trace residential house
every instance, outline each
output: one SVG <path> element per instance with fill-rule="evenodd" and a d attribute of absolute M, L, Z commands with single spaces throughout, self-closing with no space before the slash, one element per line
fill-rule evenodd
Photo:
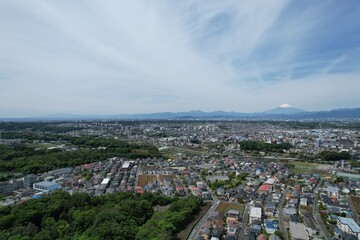
<path fill-rule="evenodd" d="M 308 204 L 308 199 L 305 197 L 301 197 L 300 200 L 300 206 L 307 206 Z"/>
<path fill-rule="evenodd" d="M 337 225 L 343 232 L 351 234 L 357 236 L 359 240 L 360 240 L 360 226 L 351 218 L 338 217 L 337 221 Z"/>
<path fill-rule="evenodd" d="M 264 226 L 265 224 L 265 229 L 267 234 L 274 234 L 276 230 L 277 231 L 279 229 L 278 224 L 276 221 L 272 220 L 266 220 Z"/>
<path fill-rule="evenodd" d="M 339 196 L 339 191 L 338 187 L 334 186 L 328 186 L 325 190 L 328 194 L 329 196 L 338 198 Z"/>
<path fill-rule="evenodd" d="M 264 212 L 265 216 L 270 217 L 274 217 L 276 212 L 276 204 L 274 202 L 270 201 L 268 201 L 267 203 L 266 201 L 265 208 Z"/>

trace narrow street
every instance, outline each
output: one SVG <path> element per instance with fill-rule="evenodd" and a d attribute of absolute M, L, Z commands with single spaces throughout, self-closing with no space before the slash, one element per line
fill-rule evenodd
<path fill-rule="evenodd" d="M 351 210 L 353 213 L 353 218 L 355 222 L 359 223 L 360 221 L 358 213 L 349 195 L 347 195 L 347 200 L 351 209 Z"/>
<path fill-rule="evenodd" d="M 249 215 L 249 203 L 247 202 L 245 206 L 242 218 L 241 228 L 239 234 L 239 239 L 245 239 L 245 235 L 246 235 L 245 231 L 247 227 Z"/>
<path fill-rule="evenodd" d="M 286 194 L 288 193 L 288 187 L 287 187 L 283 195 L 279 204 L 279 210 L 278 214 L 279 224 L 280 230 L 283 235 L 284 239 L 289 239 L 287 229 L 285 228 L 284 219 L 283 206 L 285 202 L 286 198 Z"/>
<path fill-rule="evenodd" d="M 321 182 L 320 182 L 315 189 L 313 195 L 314 200 L 313 205 L 313 209 L 312 213 L 315 221 L 316 226 L 320 231 L 319 230 L 320 235 L 325 237 L 327 240 L 331 240 L 332 239 L 327 229 L 320 216 L 318 206 L 318 194 L 317 196 L 319 186 L 321 185 Z"/>
<path fill-rule="evenodd" d="M 202 217 L 195 226 L 192 231 L 188 238 L 188 240 L 192 240 L 196 239 L 196 238 L 200 232 L 202 227 L 206 221 L 216 209 L 218 206 L 220 202 L 217 198 L 216 196 L 206 183 L 207 182 L 203 181 L 204 184 L 211 194 L 213 198 L 213 202 L 211 207 L 208 210 Z"/>
<path fill-rule="evenodd" d="M 211 215 L 215 210 L 219 204 L 221 202 L 217 200 L 214 200 L 211 207 L 208 210 L 202 217 L 195 226 L 192 231 L 188 238 L 188 240 L 193 240 L 197 237 L 201 230 L 201 228 L 205 222 Z"/>

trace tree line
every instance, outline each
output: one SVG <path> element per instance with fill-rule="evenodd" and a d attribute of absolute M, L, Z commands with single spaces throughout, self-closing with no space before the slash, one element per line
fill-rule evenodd
<path fill-rule="evenodd" d="M 283 153 L 283 150 L 288 150 L 292 148 L 293 147 L 291 144 L 287 143 L 279 143 L 281 144 L 273 143 L 267 143 L 256 141 L 241 141 L 240 144 L 241 149 L 247 151 L 257 151 L 270 152 Z"/>
<path fill-rule="evenodd" d="M 178 233 L 183 229 L 193 220 L 193 216 L 197 214 L 200 210 L 203 203 L 202 199 L 192 196 L 191 197 L 179 199 L 171 204 L 168 210 L 156 212 L 139 230 L 136 236 L 136 240 L 169 240 L 176 239 L 175 236 Z"/>
<path fill-rule="evenodd" d="M 53 239 L 98 240 L 102 239 L 109 240 L 115 239 L 120 240 L 124 239 L 128 240 L 135 239 L 141 240 L 156 239 L 161 240 L 174 239 L 176 233 L 185 227 L 192 219 L 194 215 L 201 207 L 202 201 L 195 197 L 190 197 L 185 199 L 171 198 L 165 196 L 146 193 L 142 195 L 131 193 L 117 193 L 91 197 L 89 195 L 81 193 L 70 194 L 62 191 L 58 191 L 48 195 L 43 196 L 39 199 L 32 199 L 21 204 L 8 207 L 0 208 L 0 239 L 17 240 L 19 239 L 24 240 L 33 239 L 38 240 Z M 170 204 L 169 210 L 154 212 L 154 206 Z"/>
<path fill-rule="evenodd" d="M 331 161 L 346 160 L 350 159 L 351 155 L 346 151 L 339 152 L 327 151 L 321 151 L 317 156 L 323 160 L 326 161 Z"/>
<path fill-rule="evenodd" d="M 123 157 L 131 159 L 152 157 L 162 157 L 162 156 L 156 147 L 151 145 L 130 143 L 113 139 L 82 137 L 63 137 L 62 140 L 67 142 L 71 146 L 76 146 L 78 150 L 65 149 L 67 150 L 55 149 L 37 149 L 33 147 L 21 145 L 7 146 L 9 145 L 0 145 L 0 166 L 1 172 L 30 174 L 31 173 L 35 174 L 44 172 L 63 167 L 72 167 L 88 163 L 105 160 L 111 157 Z M 99 147 L 104 147 L 107 149 L 99 149 Z"/>

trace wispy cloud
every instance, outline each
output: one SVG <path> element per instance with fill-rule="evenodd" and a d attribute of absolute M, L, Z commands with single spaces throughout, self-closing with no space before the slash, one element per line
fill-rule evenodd
<path fill-rule="evenodd" d="M 30 115 L 60 112 L 99 114 L 171 111 L 182 111 L 194 109 L 213 110 L 260 111 L 284 103 L 310 110 L 355 106 L 360 101 L 359 90 L 360 37 L 358 16 L 360 6 L 357 1 L 341 2 L 328 1 L 312 3 L 280 0 L 270 1 L 202 1 L 198 0 L 184 1 L 68 1 L 17 1 L 0 1 L 0 27 L 2 34 L 0 41 L 0 116 Z"/>

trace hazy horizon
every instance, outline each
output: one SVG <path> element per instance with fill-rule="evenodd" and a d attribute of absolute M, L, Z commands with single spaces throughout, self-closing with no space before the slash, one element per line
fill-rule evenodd
<path fill-rule="evenodd" d="M 192 116 L 196 118 L 197 114 L 207 120 L 207 116 L 211 118 L 218 115 L 203 115 L 205 114 L 221 112 L 225 113 L 224 118 L 228 117 L 233 118 L 232 113 L 237 114 L 241 114 L 236 118 L 240 119 L 245 118 L 255 118 L 258 116 L 263 117 L 267 115 L 270 116 L 278 115 L 280 120 L 282 115 L 286 120 L 286 116 L 292 116 L 292 118 L 297 119 L 318 118 L 322 119 L 341 118 L 349 118 L 348 116 L 344 117 L 341 113 L 336 117 L 333 115 L 328 116 L 318 115 L 307 115 L 311 113 L 318 114 L 335 111 L 336 113 L 340 110 L 349 110 L 345 112 L 356 112 L 359 108 L 341 108 L 324 110 L 314 111 L 309 111 L 305 109 L 300 109 L 292 106 L 284 107 L 281 105 L 289 105 L 287 104 L 283 104 L 274 108 L 256 112 L 228 111 L 219 110 L 209 111 L 204 111 L 200 109 L 193 109 L 186 111 L 174 111 L 152 112 L 146 113 L 142 112 L 134 113 L 126 113 L 94 114 L 83 114 L 64 112 L 53 113 L 49 113 L 38 115 L 18 116 L 4 117 L 0 116 L 0 119 L 6 120 L 7 119 L 45 119 L 55 119 L 92 118 L 96 119 L 100 117 L 106 117 L 124 119 L 147 119 L 147 117 L 158 119 L 169 118 L 185 117 L 186 118 Z M 172 114 L 180 114 L 183 113 L 191 115 L 178 115 L 176 116 Z M 358 116 L 350 115 L 350 118 L 358 118 Z M 285 108 L 291 108 L 288 110 L 281 110 Z M 302 112 L 306 115 L 301 115 Z"/>
<path fill-rule="evenodd" d="M 135 114 L 141 113 L 176 112 L 198 110 L 207 111 L 261 112 L 286 104 L 308 111 L 312 111 L 359 107 L 360 99 L 360 2 L 355 0 L 345 1 L 321 1 L 317 2 L 277 0 L 271 1 L 190 1 L 81 1 L 20 1 L 0 1 L 0 26 L 2 30 L 0 41 L 0 117 L 25 117 L 59 113 L 86 115 Z"/>

